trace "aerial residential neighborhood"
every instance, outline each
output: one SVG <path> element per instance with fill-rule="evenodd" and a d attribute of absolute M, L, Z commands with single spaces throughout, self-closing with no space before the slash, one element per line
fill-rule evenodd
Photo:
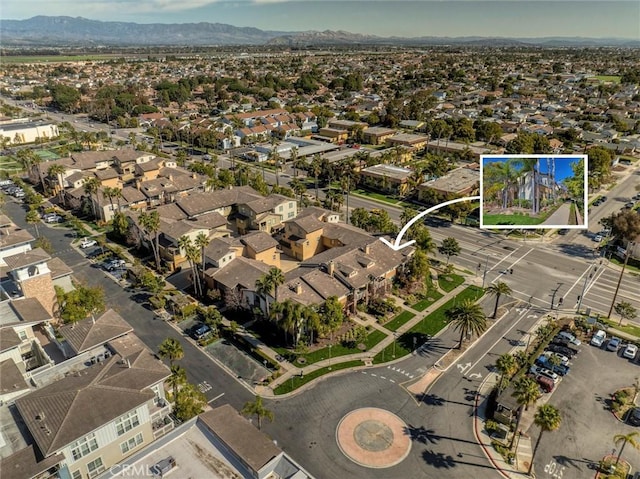
<path fill-rule="evenodd" d="M 0 341 L 0 474 L 3 479 L 177 478 L 459 478 L 632 479 L 640 477 L 640 315 L 640 47 L 634 2 L 611 2 L 606 13 L 598 2 L 569 2 L 586 15 L 577 21 L 562 3 L 533 12 L 514 2 L 409 2 L 345 2 L 339 14 L 312 0 L 305 2 L 228 2 L 192 5 L 131 5 L 125 16 L 103 1 L 94 8 L 59 1 L 46 13 L 10 0 L 0 25 Z M 516 12 L 532 19 L 516 34 L 511 27 Z M 589 18 L 602 18 L 599 34 L 589 33 Z M 563 29 L 547 19 L 563 19 Z"/>

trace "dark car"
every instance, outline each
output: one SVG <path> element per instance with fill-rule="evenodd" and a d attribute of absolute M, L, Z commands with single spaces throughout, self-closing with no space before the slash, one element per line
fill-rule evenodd
<path fill-rule="evenodd" d="M 627 423 L 636 427 L 640 426 L 640 407 L 635 407 L 629 411 L 627 419 Z"/>
<path fill-rule="evenodd" d="M 198 340 L 202 339 L 206 337 L 212 333 L 211 328 L 207 325 L 203 324 L 199 324 L 191 328 L 189 334 L 193 339 Z"/>
<path fill-rule="evenodd" d="M 558 232 L 559 235 L 566 235 L 568 234 L 570 230 L 568 229 L 560 229 Z"/>
<path fill-rule="evenodd" d="M 553 352 L 558 353 L 571 359 L 573 356 L 574 354 L 575 353 L 566 347 L 559 345 L 551 344 L 544 350 Z"/>
<path fill-rule="evenodd" d="M 556 345 L 561 346 L 568 349 L 570 352 L 571 350 L 571 355 L 575 355 L 580 353 L 580 348 L 577 347 L 570 342 L 565 338 L 558 337 L 556 336 L 551 342 L 552 345 Z M 565 356 L 569 356 L 566 353 Z"/>

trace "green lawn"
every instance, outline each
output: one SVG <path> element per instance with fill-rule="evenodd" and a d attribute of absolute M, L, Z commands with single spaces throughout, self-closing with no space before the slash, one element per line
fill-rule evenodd
<path fill-rule="evenodd" d="M 438 291 L 432 290 L 428 291 L 426 295 L 427 297 L 418 302 L 414 304 L 411 308 L 417 311 L 421 312 L 428 308 L 432 304 L 441 298 L 442 298 L 443 294 Z"/>
<path fill-rule="evenodd" d="M 401 357 L 410 353 L 414 348 L 425 342 L 428 338 L 433 336 L 445 327 L 447 323 L 445 312 L 456 304 L 467 299 L 479 299 L 484 293 L 482 288 L 475 286 L 469 286 L 453 298 L 448 301 L 423 319 L 407 332 L 401 335 L 395 342 L 395 357 Z M 394 343 L 392 343 L 375 356 L 373 360 L 374 364 L 382 363 L 394 359 Z"/>
<path fill-rule="evenodd" d="M 359 189 L 353 191 L 350 193 L 357 196 L 361 196 L 376 200 L 394 205 L 397 205 L 400 201 L 388 197 L 382 194 Z"/>
<path fill-rule="evenodd" d="M 354 360 L 336 364 L 331 366 L 318 369 L 302 376 L 294 376 L 277 387 L 275 388 L 274 393 L 277 395 L 286 394 L 311 381 L 321 376 L 334 371 L 363 365 L 362 361 L 358 360 Z"/>
<path fill-rule="evenodd" d="M 415 316 L 415 314 L 409 311 L 405 310 L 399 314 L 393 319 L 383 326 L 391 331 L 395 331 Z"/>
<path fill-rule="evenodd" d="M 304 354 L 298 355 L 298 358 L 302 357 L 306 359 L 304 365 L 294 360 L 294 365 L 300 367 L 304 367 L 329 358 L 329 346 L 315 351 Z M 352 348 L 347 347 L 340 344 L 336 344 L 331 346 L 331 358 L 335 358 L 351 354 L 355 354 L 364 352 L 356 347 Z M 367 337 L 364 343 L 367 351 L 384 339 L 387 336 L 381 331 L 374 329 Z M 284 357 L 291 357 L 292 352 L 284 348 L 272 348 Z"/>
<path fill-rule="evenodd" d="M 4 156 L 0 156 L 0 171 L 16 172 L 22 170 L 21 164 L 12 157 Z"/>
<path fill-rule="evenodd" d="M 623 332 L 636 336 L 640 341 L 640 327 L 631 324 L 619 326 L 618 325 L 619 320 L 612 320 L 604 318 L 599 318 L 598 321 Z"/>
<path fill-rule="evenodd" d="M 512 225 L 516 227 L 520 225 L 536 225 L 543 222 L 545 218 L 534 217 L 522 215 L 483 214 L 483 225 Z"/>
<path fill-rule="evenodd" d="M 600 75 L 595 77 L 597 79 L 602 82 L 610 82 L 614 83 L 619 84 L 621 80 L 621 76 L 605 75 Z"/>
<path fill-rule="evenodd" d="M 464 282 L 464 277 L 456 274 L 446 274 L 444 275 L 439 275 L 438 278 L 439 287 L 447 293 L 452 291 Z"/>

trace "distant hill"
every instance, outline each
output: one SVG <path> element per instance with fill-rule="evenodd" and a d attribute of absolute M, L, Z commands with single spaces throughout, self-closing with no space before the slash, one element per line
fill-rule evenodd
<path fill-rule="evenodd" d="M 298 32 L 266 31 L 250 27 L 237 27 L 221 23 L 143 24 L 128 22 L 105 22 L 78 17 L 58 16 L 38 16 L 25 20 L 0 20 L 3 46 L 57 46 L 76 45 L 91 46 L 108 45 L 112 46 L 157 45 L 177 46 L 230 45 L 264 45 L 300 47 L 326 45 L 433 45 L 490 46 L 502 47 L 507 46 L 582 47 L 593 46 L 640 47 L 640 40 L 560 37 L 525 38 L 447 37 L 424 36 L 411 38 L 399 37 L 385 37 L 332 30 Z"/>
<path fill-rule="evenodd" d="M 249 27 L 239 27 L 218 23 L 162 24 L 141 24 L 129 22 L 105 22 L 76 17 L 60 16 L 56 17 L 44 16 L 38 16 L 25 20 L 0 20 L 0 27 L 4 45 L 32 45 L 36 46 L 53 45 L 217 45 L 247 45 L 264 44 L 270 40 L 288 32 L 269 32 Z"/>

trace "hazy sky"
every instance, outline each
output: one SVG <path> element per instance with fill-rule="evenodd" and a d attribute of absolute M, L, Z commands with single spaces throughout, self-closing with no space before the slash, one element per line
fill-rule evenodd
<path fill-rule="evenodd" d="M 495 1 L 473 0 L 417 0 L 413 1 L 391 0 L 352 0 L 348 1 L 286 0 L 3 0 L 1 14 L 3 19 L 25 19 L 37 15 L 57 15 L 82 16 L 88 19 L 155 23 L 219 22 L 239 26 L 251 26 L 267 30 L 293 31 L 308 30 L 341 30 L 385 36 L 466 36 L 523 37 L 560 36 L 606 37 L 640 39 L 640 1 L 636 0 L 554 0 L 501 0 Z"/>

